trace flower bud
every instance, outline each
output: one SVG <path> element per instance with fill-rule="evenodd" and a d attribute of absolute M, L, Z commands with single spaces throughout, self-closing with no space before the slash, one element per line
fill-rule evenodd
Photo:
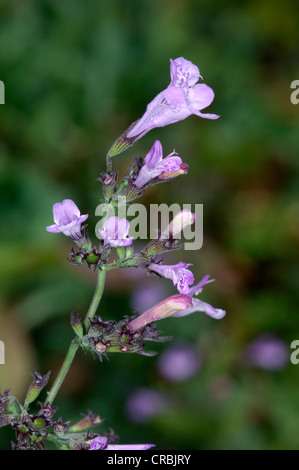
<path fill-rule="evenodd" d="M 192 213 L 189 209 L 185 209 L 176 214 L 173 220 L 172 221 L 161 235 L 161 239 L 175 238 L 179 238 L 181 233 L 185 228 L 194 223 L 195 219 L 195 213 Z"/>
<path fill-rule="evenodd" d="M 31 384 L 28 389 L 24 405 L 25 410 L 27 408 L 29 404 L 36 400 L 42 389 L 47 385 L 51 371 L 48 372 L 48 373 L 43 376 L 37 372 L 30 374 L 33 376 L 33 380 Z"/>
<path fill-rule="evenodd" d="M 101 178 L 97 178 L 97 180 L 102 182 L 103 188 L 103 193 L 106 200 L 108 199 L 108 200 L 113 196 L 118 175 L 118 171 L 113 171 L 113 172 L 109 174 L 107 173 L 103 173 L 101 174 Z"/>
<path fill-rule="evenodd" d="M 69 428 L 70 432 L 80 432 L 97 425 L 102 423 L 102 420 L 99 415 L 88 410 L 88 414 L 82 418 L 79 422 L 78 422 Z"/>
<path fill-rule="evenodd" d="M 142 328 L 148 324 L 152 322 L 166 318 L 171 316 L 177 312 L 185 309 L 191 306 L 192 302 L 191 298 L 187 295 L 183 294 L 179 294 L 169 297 L 161 302 L 138 317 L 132 320 L 128 325 L 130 331 L 133 332 Z"/>
<path fill-rule="evenodd" d="M 79 314 L 75 315 L 72 311 L 71 316 L 71 320 L 70 320 L 72 328 L 78 337 L 81 338 L 83 337 L 83 328 L 82 324 L 80 320 Z"/>

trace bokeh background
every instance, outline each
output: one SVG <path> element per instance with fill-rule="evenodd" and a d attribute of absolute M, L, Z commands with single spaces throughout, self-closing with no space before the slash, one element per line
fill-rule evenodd
<path fill-rule="evenodd" d="M 198 65 L 206 83 L 215 90 L 215 100 L 207 111 L 222 115 L 218 121 L 209 121 L 193 116 L 184 121 L 150 133 L 114 161 L 123 174 L 135 156 L 146 154 L 155 139 L 160 139 L 167 155 L 174 147 L 189 167 L 189 174 L 167 184 L 154 186 L 139 203 L 202 203 L 204 207 L 204 245 L 198 252 L 185 251 L 166 257 L 169 263 L 192 262 L 197 281 L 207 273 L 217 280 L 206 287 L 200 298 L 228 311 L 220 322 L 198 313 L 182 319 L 166 319 L 158 325 L 175 340 L 169 344 L 154 346 L 161 356 L 114 355 L 102 363 L 79 352 L 56 402 L 64 419 L 76 420 L 89 408 L 106 419 L 100 430 L 114 429 L 124 443 L 155 442 L 158 449 L 297 449 L 299 444 L 299 366 L 290 363 L 291 341 L 299 339 L 298 300 L 299 191 L 298 152 L 299 107 L 290 103 L 291 81 L 298 79 L 299 10 L 297 0 L 274 1 L 156 0 L 86 0 L 2 0 L 0 7 L 0 78 L 5 84 L 5 105 L 0 105 L 0 181 L 1 199 L 0 292 L 0 338 L 6 345 L 6 365 L 0 365 L 0 382 L 22 401 L 31 380 L 29 373 L 35 370 L 44 373 L 50 369 L 54 379 L 73 334 L 68 322 L 70 311 L 86 313 L 95 286 L 95 273 L 72 265 L 66 259 L 73 243 L 62 236 L 46 233 L 45 226 L 52 223 L 52 204 L 71 197 L 84 213 L 90 213 L 89 230 L 92 235 L 97 219 L 93 213 L 100 197 L 100 184 L 94 180 L 105 170 L 105 153 L 117 136 L 142 115 L 147 103 L 169 84 L 169 59 L 183 56 Z M 175 291 L 170 281 L 146 278 L 138 272 L 114 272 L 109 273 L 101 309 L 103 318 L 119 319 L 135 308 L 141 310 Z M 11 431 L 3 427 L 0 434 L 0 448 L 10 448 Z M 169 346 L 179 346 L 180 357 Z M 174 369 L 187 372 L 176 377 Z"/>

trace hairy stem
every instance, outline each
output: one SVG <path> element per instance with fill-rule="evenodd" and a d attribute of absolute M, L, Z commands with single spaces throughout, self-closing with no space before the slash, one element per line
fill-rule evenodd
<path fill-rule="evenodd" d="M 52 404 L 67 374 L 79 347 L 79 343 L 76 337 L 72 342 L 67 353 L 64 361 L 61 368 L 51 389 L 47 397 L 46 402 Z M 97 283 L 93 298 L 85 318 L 84 325 L 87 332 L 90 326 L 89 319 L 93 318 L 95 315 L 103 293 L 106 273 L 105 268 L 98 271 Z"/>

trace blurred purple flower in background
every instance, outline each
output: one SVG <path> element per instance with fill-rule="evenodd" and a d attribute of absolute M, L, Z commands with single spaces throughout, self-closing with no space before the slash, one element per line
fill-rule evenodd
<path fill-rule="evenodd" d="M 104 242 L 112 247 L 121 247 L 131 245 L 133 241 L 133 237 L 127 237 L 129 231 L 130 225 L 129 221 L 124 218 L 120 219 L 116 216 L 109 217 L 104 223 L 102 230 L 99 230 L 99 233 Z"/>
<path fill-rule="evenodd" d="M 133 393 L 129 397 L 125 406 L 125 410 L 126 414 L 130 420 L 137 423 L 141 423 L 149 421 L 150 419 L 159 414 L 165 410 L 167 401 L 165 396 L 157 391 L 145 387 L 135 389 Z"/>
<path fill-rule="evenodd" d="M 53 206 L 53 216 L 55 224 L 46 227 L 46 231 L 53 233 L 59 233 L 61 232 L 65 235 L 76 239 L 81 236 L 81 224 L 88 218 L 88 214 L 82 215 L 81 216 L 80 211 L 76 204 L 70 199 L 66 199 L 59 203 L 55 203 Z"/>
<path fill-rule="evenodd" d="M 144 160 L 144 164 L 141 169 L 137 178 L 134 183 L 138 188 L 141 188 L 151 180 L 163 173 L 170 173 L 179 171 L 183 163 L 180 157 L 173 152 L 167 156 L 168 157 L 163 158 L 163 151 L 161 143 L 159 140 L 156 140 L 152 147 L 146 156 Z"/>
<path fill-rule="evenodd" d="M 131 300 L 131 307 L 138 312 L 142 312 L 149 309 L 154 305 L 162 301 L 168 294 L 168 292 L 162 284 L 154 281 L 152 282 L 149 281 L 147 284 L 142 284 L 137 287 L 134 291 Z M 142 271 L 143 274 L 146 271 Z"/>
<path fill-rule="evenodd" d="M 285 342 L 271 334 L 265 334 L 260 336 L 254 340 L 246 347 L 245 352 L 245 358 L 248 363 L 253 366 L 268 370 L 279 370 L 286 366 L 289 360 L 289 349 Z"/>
<path fill-rule="evenodd" d="M 170 381 L 175 382 L 185 381 L 197 373 L 201 366 L 201 359 L 196 350 L 193 346 L 187 343 L 178 343 L 169 347 L 160 354 L 157 363 L 157 368 L 161 376 Z"/>

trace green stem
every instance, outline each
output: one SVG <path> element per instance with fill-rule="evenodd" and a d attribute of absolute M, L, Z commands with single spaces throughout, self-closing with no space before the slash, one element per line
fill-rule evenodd
<path fill-rule="evenodd" d="M 97 283 L 93 298 L 87 313 L 84 321 L 84 325 L 86 329 L 86 331 L 88 331 L 90 324 L 88 320 L 93 318 L 94 317 L 102 296 L 104 288 L 106 273 L 106 271 L 104 267 L 102 269 L 98 271 L 98 274 Z"/>
<path fill-rule="evenodd" d="M 67 353 L 64 361 L 62 366 L 50 391 L 47 396 L 46 403 L 52 404 L 66 376 L 75 356 L 79 346 L 77 336 L 72 342 Z M 94 295 L 84 321 L 84 325 L 87 332 L 90 325 L 89 320 L 94 317 L 101 299 L 103 293 L 106 273 L 105 268 L 99 270 L 98 273 L 97 283 Z"/>
<path fill-rule="evenodd" d="M 65 359 L 57 377 L 47 397 L 46 402 L 52 404 L 52 403 L 56 396 L 66 376 L 69 369 L 78 349 L 79 345 L 76 341 L 76 339 L 74 339 L 71 344 L 67 353 Z"/>

